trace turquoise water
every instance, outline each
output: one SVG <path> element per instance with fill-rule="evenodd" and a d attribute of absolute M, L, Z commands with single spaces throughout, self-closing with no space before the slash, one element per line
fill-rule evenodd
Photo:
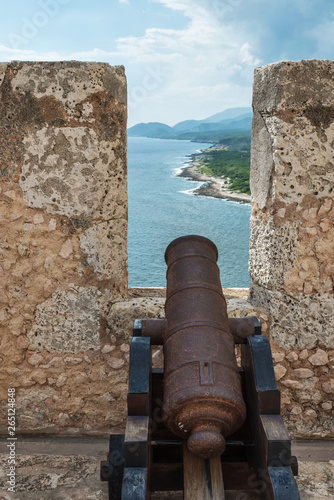
<path fill-rule="evenodd" d="M 218 264 L 220 269 L 221 280 L 224 287 L 248 287 L 250 282 L 248 271 L 250 205 L 232 201 L 202 196 L 195 196 L 190 192 L 201 184 L 175 176 L 189 159 L 187 156 L 210 145 L 183 141 L 128 137 L 128 187 L 129 209 L 128 253 L 129 263 L 129 286 L 165 286 L 166 265 L 164 259 L 164 253 L 168 244 L 177 237 L 189 234 L 199 234 L 212 240 L 217 246 L 219 254 Z"/>

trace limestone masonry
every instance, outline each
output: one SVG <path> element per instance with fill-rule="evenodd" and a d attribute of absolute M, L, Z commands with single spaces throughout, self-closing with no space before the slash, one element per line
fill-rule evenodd
<path fill-rule="evenodd" d="M 254 113 L 252 135 L 251 179 L 252 203 L 250 254 L 250 272 L 252 279 L 250 298 L 262 321 L 262 326 L 270 338 L 274 356 L 276 374 L 282 394 L 283 414 L 293 437 L 334 437 L 333 405 L 334 383 L 334 300 L 333 289 L 334 267 L 334 205 L 333 198 L 334 176 L 334 61 L 309 60 L 308 61 L 275 63 L 255 70 L 253 97 Z"/>
<path fill-rule="evenodd" d="M 0 64 L 0 143 L 0 228 L 1 236 L 0 259 L 0 326 L 1 330 L 0 383 L 2 433 L 6 432 L 6 411 L 7 387 L 16 387 L 17 432 L 94 432 L 100 428 L 108 429 L 123 423 L 127 374 L 123 367 L 127 350 L 109 333 L 107 318 L 112 301 L 125 295 L 127 291 L 126 91 L 126 81 L 123 67 L 112 67 L 107 64 L 73 62 L 37 63 L 12 62 Z"/>

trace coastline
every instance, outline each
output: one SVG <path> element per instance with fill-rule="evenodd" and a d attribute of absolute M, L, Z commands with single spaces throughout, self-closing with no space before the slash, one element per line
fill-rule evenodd
<path fill-rule="evenodd" d="M 203 182 L 205 183 L 193 191 L 194 195 L 199 196 L 208 196 L 217 198 L 228 199 L 245 203 L 251 203 L 251 196 L 247 194 L 234 192 L 225 187 L 224 188 L 225 183 L 224 179 L 206 175 L 197 171 L 199 164 L 196 160 L 196 155 L 194 155 L 193 159 L 186 165 L 178 175 L 179 177 L 183 177 L 195 181 Z"/>

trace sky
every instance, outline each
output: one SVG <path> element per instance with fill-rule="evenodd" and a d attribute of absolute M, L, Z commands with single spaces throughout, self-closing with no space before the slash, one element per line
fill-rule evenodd
<path fill-rule="evenodd" d="M 253 72 L 255 67 L 283 60 L 319 59 L 334 59 L 334 0 L 10 0 L 0 0 L 0 61 L 23 60 L 72 60 L 106 62 L 112 65 L 124 65 L 128 84 L 128 127 L 140 122 L 161 122 L 173 125 L 185 119 L 202 119 L 228 108 L 251 106 Z"/>

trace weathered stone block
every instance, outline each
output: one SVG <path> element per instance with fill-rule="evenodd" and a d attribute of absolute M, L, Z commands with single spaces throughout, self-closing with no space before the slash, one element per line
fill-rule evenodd
<path fill-rule="evenodd" d="M 302 350 L 306 348 L 312 348 L 318 345 L 323 345 L 330 349 L 333 345 L 334 335 L 333 317 L 334 311 L 333 297 L 329 295 L 313 294 L 315 295 L 304 295 L 302 294 L 295 296 L 276 290 L 268 290 L 252 283 L 250 290 L 250 300 L 254 307 L 260 305 L 266 308 L 270 314 L 271 323 L 270 330 L 270 337 L 277 342 L 280 347 L 284 349 L 297 348 Z"/>
<path fill-rule="evenodd" d="M 332 426 L 326 408 L 320 405 L 327 401 L 326 391 L 331 385 L 325 378 L 331 379 L 329 353 L 334 343 L 334 216 L 333 203 L 334 173 L 333 155 L 334 135 L 334 61 L 309 60 L 296 62 L 280 62 L 256 69 L 254 75 L 253 102 L 254 114 L 252 132 L 251 175 L 252 207 L 249 269 L 252 280 L 250 291 L 250 301 L 257 310 L 264 329 L 271 339 L 274 350 L 285 351 L 286 359 L 280 359 L 281 365 L 276 365 L 276 375 L 282 388 L 283 414 L 294 436 L 305 437 L 310 433 L 319 436 L 332 436 Z M 292 408 L 301 408 L 295 404 L 304 406 L 300 414 L 296 411 L 291 415 L 298 415 L 298 426 L 289 417 Z"/>
<path fill-rule="evenodd" d="M 318 349 L 315 354 L 311 355 L 309 358 L 310 363 L 315 366 L 320 366 L 325 365 L 327 364 L 329 360 L 328 355 L 326 352 L 321 349 Z"/>
<path fill-rule="evenodd" d="M 16 459 L 16 487 L 14 496 L 11 492 L 1 494 L 1 498 L 5 500 L 14 498 L 18 500 L 26 498 L 33 500 L 49 499 L 50 500 L 75 500 L 81 497 L 93 500 L 103 500 L 107 495 L 107 485 L 100 482 L 98 477 L 99 463 L 98 459 L 92 456 L 72 455 L 51 455 L 47 454 L 33 455 L 20 455 Z M 9 472 L 8 462 L 8 456 L 4 454 L 0 456 L 0 463 L 4 473 L 0 475 L 0 487 L 3 492 L 7 492 L 8 486 L 8 477 L 4 474 Z"/>
<path fill-rule="evenodd" d="M 112 339 L 118 343 L 129 342 L 132 337 L 133 323 L 135 319 L 164 318 L 164 311 L 165 299 L 157 297 L 156 298 L 144 297 L 138 297 L 130 300 L 117 302 L 112 306 L 108 315 L 108 319 L 109 333 Z"/>
<path fill-rule="evenodd" d="M 334 238 L 332 200 L 334 184 L 334 172 L 332 155 L 334 136 L 334 113 L 332 105 L 334 97 L 334 63 L 330 61 L 319 61 L 284 62 L 255 69 L 253 98 L 254 114 L 252 146 L 251 179 L 253 214 L 251 223 L 250 272 L 253 282 L 270 290 L 278 290 L 295 296 L 302 294 L 308 296 L 318 292 L 333 295 Z"/>
<path fill-rule="evenodd" d="M 41 349 L 53 350 L 66 353 L 70 352 L 83 351 L 90 349 L 96 350 L 100 349 L 100 316 L 102 312 L 102 308 L 103 294 L 95 287 L 78 287 L 72 286 L 69 290 L 62 292 L 57 291 L 46 301 L 40 304 L 37 308 L 34 325 L 28 334 L 31 345 Z"/>
<path fill-rule="evenodd" d="M 256 277 L 256 283 L 267 288 L 283 288 L 286 277 L 288 273 L 293 267 L 296 259 L 296 255 L 292 250 L 296 248 L 298 241 L 298 223 L 286 224 L 277 227 L 272 219 L 264 221 L 259 217 L 252 217 L 250 222 L 251 232 L 250 247 L 249 270 L 251 276 Z"/>
<path fill-rule="evenodd" d="M 17 389 L 17 405 L 28 409 L 21 415 L 20 432 L 73 429 L 77 432 L 108 427 L 112 421 L 119 425 L 123 423 L 124 405 L 121 395 L 110 407 L 96 410 L 94 419 L 92 410 L 96 405 L 96 399 L 116 386 L 125 390 L 126 374 L 110 376 L 110 363 L 120 366 L 126 363 L 126 354 L 118 347 L 112 354 L 115 361 L 110 361 L 108 353 L 102 353 L 107 337 L 107 315 L 112 302 L 127 295 L 127 212 L 126 161 L 126 81 L 123 67 L 112 67 L 108 64 L 72 62 L 13 62 L 0 65 L 0 142 L 0 230 L 1 252 L 0 320 L 2 329 L 2 347 L 5 357 L 0 375 L 1 385 L 8 388 L 11 382 Z M 49 397 L 43 399 L 44 413 L 37 416 L 38 394 L 41 389 L 52 390 Z M 86 397 L 78 412 L 71 402 L 81 395 Z M 87 391 L 87 384 L 93 389 L 92 394 Z M 81 353 L 71 357 L 69 353 Z"/>

